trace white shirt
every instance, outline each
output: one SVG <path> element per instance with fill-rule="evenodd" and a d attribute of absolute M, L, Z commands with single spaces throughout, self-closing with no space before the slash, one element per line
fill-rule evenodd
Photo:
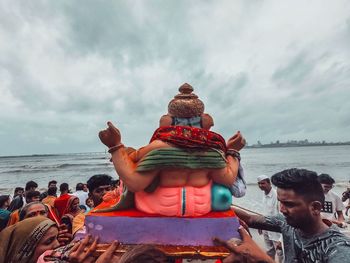
<path fill-rule="evenodd" d="M 335 216 L 335 212 L 337 211 L 341 211 L 345 209 L 345 207 L 340 198 L 340 197 L 331 191 L 330 191 L 326 194 L 325 195 L 325 202 L 322 210 L 321 211 L 321 216 L 329 220 L 337 220 L 337 218 Z"/>
<path fill-rule="evenodd" d="M 80 199 L 79 200 L 80 205 L 85 205 L 86 207 L 86 202 L 85 204 L 87 197 L 88 199 L 88 193 L 81 190 L 79 190 L 72 194 L 72 195 L 76 196 Z"/>
<path fill-rule="evenodd" d="M 264 209 L 264 215 L 267 216 L 277 216 L 275 215 L 279 214 L 279 207 L 278 203 L 277 194 L 276 190 L 272 188 L 268 194 L 266 195 L 264 191 L 264 193 L 262 202 Z M 269 239 L 275 241 L 281 241 L 282 237 L 281 233 L 267 231 L 268 233 Z"/>

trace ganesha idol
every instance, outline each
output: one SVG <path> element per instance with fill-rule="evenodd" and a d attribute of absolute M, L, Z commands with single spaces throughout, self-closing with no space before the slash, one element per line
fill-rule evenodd
<path fill-rule="evenodd" d="M 108 147 L 111 154 L 111 159 L 118 175 L 123 184 L 123 191 L 118 201 L 114 204 L 107 202 L 103 203 L 87 215 L 86 224 L 87 232 L 93 235 L 99 235 L 102 242 L 109 242 L 116 240 L 128 244 L 150 244 L 184 246 L 213 246 L 212 238 L 217 237 L 228 240 L 233 237 L 239 238 L 237 230 L 239 226 L 238 219 L 230 208 L 232 201 L 232 190 L 239 179 L 242 181 L 239 150 L 244 147 L 245 141 L 239 131 L 226 142 L 222 136 L 209 130 L 214 124 L 212 117 L 204 112 L 204 104 L 193 92 L 193 88 L 187 83 L 179 88 L 180 93 L 171 100 L 168 106 L 168 114 L 161 116 L 160 125 L 151 138 L 149 144 L 137 150 L 131 150 L 122 144 L 121 133 L 111 122 L 107 122 L 108 128 L 99 133 L 100 140 Z"/>

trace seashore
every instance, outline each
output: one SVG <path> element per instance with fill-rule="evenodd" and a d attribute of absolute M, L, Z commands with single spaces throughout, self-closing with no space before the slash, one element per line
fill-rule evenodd
<path fill-rule="evenodd" d="M 149 145 L 137 150 L 126 147 L 121 143 L 120 131 L 111 122 L 107 122 L 108 128 L 100 132 L 99 136 L 101 140 L 109 149 L 115 169 L 124 185 L 121 189 L 119 201 L 107 207 L 98 206 L 86 215 L 84 229 L 79 235 L 85 235 L 100 236 L 101 243 L 95 253 L 102 253 L 107 248 L 103 244 L 110 243 L 114 240 L 119 240 L 121 244 L 119 252 L 123 253 L 127 247 L 136 244 L 154 244 L 169 256 L 197 258 L 203 259 L 228 257 L 229 250 L 223 250 L 223 246 L 212 245 L 212 237 L 218 235 L 221 240 L 227 240 L 231 237 L 238 237 L 243 233 L 239 229 L 237 212 L 230 209 L 230 204 L 238 204 L 240 199 L 234 198 L 232 203 L 232 195 L 236 196 L 232 189 L 241 174 L 241 159 L 239 151 L 244 147 L 245 141 L 239 131 L 226 142 L 222 136 L 208 130 L 213 124 L 210 115 L 203 113 L 204 107 L 199 107 L 198 115 L 188 116 L 172 115 L 169 105 L 169 113 L 161 117 L 160 126 L 155 132 Z M 184 84 L 179 90 L 181 94 L 175 96 L 175 102 L 187 96 L 197 101 L 197 96 L 188 95 L 194 90 L 188 84 Z M 250 200 L 239 195 L 246 202 L 243 206 L 248 208 L 248 203 L 257 205 L 251 210 L 260 209 L 259 204 L 261 199 L 255 190 L 250 192 L 257 194 L 252 196 Z M 317 179 L 317 173 L 301 169 L 291 169 L 293 173 L 310 173 L 308 178 L 319 186 Z M 182 124 L 178 125 L 170 124 L 175 120 L 181 122 L 201 123 L 200 128 Z M 159 231 L 162 227 L 166 230 L 173 228 L 170 237 L 181 237 L 172 242 L 171 238 L 166 237 L 166 232 Z M 133 225 L 138 226 L 147 225 L 151 232 L 139 230 L 134 231 Z M 261 247 L 261 237 L 254 232 L 254 238 Z M 176 196 L 174 205 L 168 202 L 169 196 Z M 68 166 L 63 164 L 55 167 L 57 171 Z M 136 213 L 122 215 L 134 208 Z M 203 234 L 204 229 L 216 231 Z M 207 123 L 207 128 L 202 128 L 202 123 Z M 182 110 L 182 107 L 175 106 L 175 110 Z M 147 189 L 155 183 L 153 190 Z M 34 168 L 25 165 L 21 168 Z M 196 229 L 200 225 L 205 227 Z M 182 229 L 187 225 L 188 229 Z M 285 170 L 280 173 L 289 172 Z"/>

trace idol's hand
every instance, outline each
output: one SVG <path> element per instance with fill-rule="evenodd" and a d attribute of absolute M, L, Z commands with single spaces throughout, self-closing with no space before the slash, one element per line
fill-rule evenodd
<path fill-rule="evenodd" d="M 106 145 L 106 146 L 110 148 L 116 145 L 120 144 L 121 140 L 121 136 L 120 132 L 111 122 L 107 122 L 108 128 L 99 132 L 99 137 L 102 143 Z"/>
<path fill-rule="evenodd" d="M 227 148 L 229 149 L 233 149 L 237 151 L 239 151 L 245 146 L 246 142 L 246 141 L 240 132 L 239 130 L 238 132 L 227 141 Z"/>

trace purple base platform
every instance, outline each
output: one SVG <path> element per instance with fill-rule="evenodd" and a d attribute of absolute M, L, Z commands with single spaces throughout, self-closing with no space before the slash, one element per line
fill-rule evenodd
<path fill-rule="evenodd" d="M 105 216 L 89 214 L 85 220 L 86 234 L 90 234 L 94 236 L 99 236 L 99 242 L 105 243 L 109 243 L 116 240 L 125 244 L 148 244 L 171 245 L 196 246 L 213 246 L 212 237 L 218 237 L 224 240 L 228 240 L 232 238 L 241 238 L 238 232 L 239 222 L 236 216 L 214 217 L 187 218 L 169 217 L 147 217 L 111 216 Z"/>

